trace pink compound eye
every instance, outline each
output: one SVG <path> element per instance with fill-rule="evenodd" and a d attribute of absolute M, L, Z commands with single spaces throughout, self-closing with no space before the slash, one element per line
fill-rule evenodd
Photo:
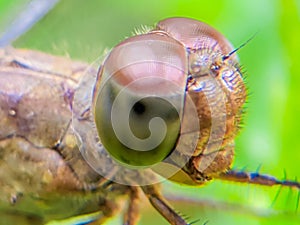
<path fill-rule="evenodd" d="M 150 166 L 162 161 L 173 151 L 180 133 L 182 111 L 184 107 L 185 95 L 187 80 L 187 55 L 185 47 L 175 39 L 164 34 L 158 33 L 150 33 L 139 35 L 129 38 L 122 42 L 113 49 L 104 62 L 100 74 L 100 85 L 96 95 L 95 104 L 95 120 L 99 136 L 104 146 L 111 156 L 122 164 L 135 167 L 144 166 Z"/>
<path fill-rule="evenodd" d="M 207 48 L 213 48 L 220 51 L 224 55 L 228 54 L 234 49 L 232 45 L 222 34 L 212 27 L 200 21 L 188 18 L 169 18 L 158 22 L 156 28 L 157 30 L 164 31 L 177 40 L 184 44 L 188 48 L 192 49 Z"/>

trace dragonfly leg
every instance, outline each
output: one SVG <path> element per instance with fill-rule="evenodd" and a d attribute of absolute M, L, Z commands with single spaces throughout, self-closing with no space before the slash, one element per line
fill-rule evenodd
<path fill-rule="evenodd" d="M 131 187 L 129 203 L 127 211 L 124 216 L 124 225 L 134 225 L 138 224 L 139 218 L 139 211 L 140 199 L 139 194 L 140 190 L 136 187 Z"/>
<path fill-rule="evenodd" d="M 141 187 L 143 191 L 149 200 L 152 205 L 168 222 L 173 225 L 188 225 L 188 223 L 170 207 L 166 200 L 165 200 L 159 192 L 157 186 L 153 185 L 149 186 L 145 186 Z"/>
<path fill-rule="evenodd" d="M 226 180 L 231 181 L 243 183 L 257 184 L 260 185 L 268 186 L 279 185 L 298 189 L 300 192 L 300 183 L 296 180 L 288 180 L 286 179 L 280 180 L 272 176 L 261 174 L 257 172 L 249 172 L 233 170 L 229 170 L 229 171 L 222 173 L 218 176 L 218 179 Z"/>

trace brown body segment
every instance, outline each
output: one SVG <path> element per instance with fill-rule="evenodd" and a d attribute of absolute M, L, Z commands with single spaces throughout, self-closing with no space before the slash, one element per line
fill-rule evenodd
<path fill-rule="evenodd" d="M 1 220 L 8 224 L 31 224 L 42 224 L 53 219 L 63 219 L 81 214 L 102 211 L 102 219 L 114 213 L 117 209 L 116 198 L 126 192 L 126 187 L 121 185 L 114 185 L 115 193 L 105 189 L 97 187 L 97 183 L 101 180 L 101 176 L 92 170 L 82 157 L 77 147 L 70 125 L 72 115 L 71 110 L 72 97 L 81 76 L 88 65 L 80 62 L 74 62 L 66 58 L 53 56 L 38 52 L 26 50 L 2 49 L 0 57 L 0 184 L 0 204 Z"/>

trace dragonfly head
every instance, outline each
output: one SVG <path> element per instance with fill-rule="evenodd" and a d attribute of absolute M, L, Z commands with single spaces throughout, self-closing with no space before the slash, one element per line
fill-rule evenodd
<path fill-rule="evenodd" d="M 121 164 L 131 168 L 151 168 L 163 176 L 178 182 L 192 184 L 201 183 L 201 178 L 208 178 L 225 170 L 230 166 L 233 154 L 233 140 L 238 130 L 246 93 L 242 75 L 239 69 L 236 53 L 224 58 L 234 49 L 223 35 L 211 27 L 199 21 L 185 18 L 171 18 L 159 22 L 155 29 L 145 34 L 138 35 L 127 39 L 115 47 L 106 58 L 98 74 L 99 79 L 95 89 L 94 100 L 94 113 L 96 125 L 100 139 L 105 148 L 114 159 Z"/>

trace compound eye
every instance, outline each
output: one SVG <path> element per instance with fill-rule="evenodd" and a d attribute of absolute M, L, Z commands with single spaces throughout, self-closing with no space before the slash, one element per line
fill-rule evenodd
<path fill-rule="evenodd" d="M 235 49 L 232 45 L 222 34 L 212 27 L 200 21 L 188 18 L 169 18 L 159 22 L 156 27 L 157 30 L 165 31 L 167 33 L 172 37 L 181 42 L 189 49 L 193 50 L 202 48 L 209 49 L 213 49 L 215 52 L 220 51 L 222 55 L 226 55 Z M 235 54 L 231 56 L 232 60 L 238 61 L 237 55 Z"/>
<path fill-rule="evenodd" d="M 100 140 L 105 148 L 114 159 L 125 166 L 134 167 L 149 167 L 164 160 L 175 149 L 176 143 L 180 133 L 180 122 L 185 98 L 187 57 L 184 46 L 174 39 L 166 35 L 155 33 L 149 33 L 129 38 L 115 47 L 107 57 L 99 73 L 100 79 L 94 95 L 94 113 L 96 126 Z"/>

